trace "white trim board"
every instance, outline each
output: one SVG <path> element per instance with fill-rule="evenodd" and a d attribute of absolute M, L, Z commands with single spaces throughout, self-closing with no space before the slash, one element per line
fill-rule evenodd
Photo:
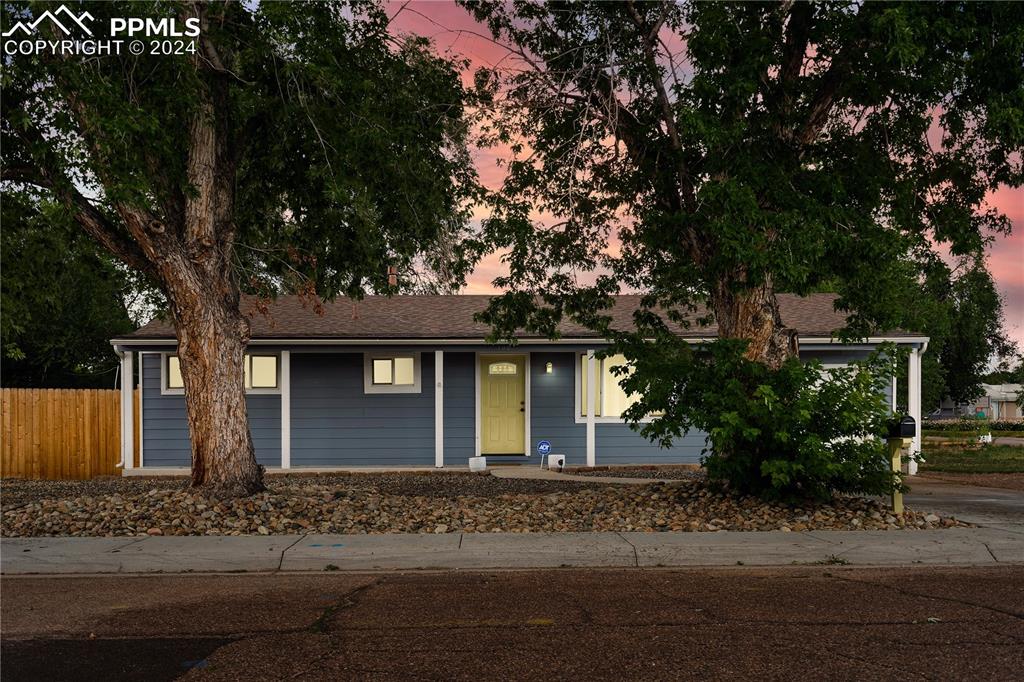
<path fill-rule="evenodd" d="M 280 429 L 281 433 L 280 462 L 282 469 L 291 469 L 290 445 L 291 439 L 290 402 L 290 352 L 285 350 L 280 352 L 279 367 L 279 383 L 281 400 L 280 409 Z"/>
<path fill-rule="evenodd" d="M 425 339 L 411 338 L 260 338 L 250 340 L 248 345 L 301 346 L 358 346 L 387 345 L 391 346 L 416 345 L 452 345 L 469 346 L 492 345 L 484 338 L 453 339 L 449 338 Z M 834 338 L 816 336 L 818 337 L 797 337 L 800 344 L 818 344 L 848 346 L 859 344 L 878 344 L 888 342 L 899 344 L 920 344 L 929 341 L 929 336 L 880 336 L 844 342 Z M 516 340 L 516 345 L 537 345 L 546 346 L 569 345 L 609 345 L 606 339 L 591 337 L 572 337 L 574 338 L 544 339 L 533 338 Z M 177 346 L 177 340 L 173 338 L 150 339 L 114 338 L 109 342 L 116 346 Z M 680 337 L 688 343 L 706 343 L 716 340 L 716 337 Z M 501 345 L 507 348 L 508 344 Z"/>
<path fill-rule="evenodd" d="M 158 353 L 150 353 L 138 352 L 139 370 L 139 426 L 138 430 L 139 434 L 139 468 L 144 468 L 144 445 L 145 441 L 144 434 L 145 413 L 144 406 L 145 384 L 145 355 L 150 354 L 161 355 Z"/>
<path fill-rule="evenodd" d="M 121 464 L 122 470 L 130 470 L 134 468 L 134 373 L 133 369 L 134 353 L 129 351 L 121 353 L 120 364 L 121 374 L 120 378 L 121 436 Z"/>
<path fill-rule="evenodd" d="M 587 354 L 588 384 L 587 397 L 588 413 L 586 419 L 586 466 L 591 467 L 596 466 L 596 400 L 598 380 L 597 364 L 594 349 L 588 349 Z"/>
<path fill-rule="evenodd" d="M 435 438 L 435 467 L 443 469 L 444 463 L 444 352 L 440 350 L 435 350 L 434 374 Z"/>

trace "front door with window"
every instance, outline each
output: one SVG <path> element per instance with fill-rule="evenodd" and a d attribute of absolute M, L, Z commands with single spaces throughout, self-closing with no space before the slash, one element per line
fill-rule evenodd
<path fill-rule="evenodd" d="M 525 455 L 525 356 L 500 355 L 495 356 L 480 356 L 481 395 L 480 399 L 481 455 L 516 454 Z"/>

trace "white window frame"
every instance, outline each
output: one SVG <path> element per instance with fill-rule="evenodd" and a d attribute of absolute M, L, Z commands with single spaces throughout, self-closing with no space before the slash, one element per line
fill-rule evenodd
<path fill-rule="evenodd" d="M 364 353 L 364 394 L 418 394 L 422 392 L 421 352 L 411 352 L 395 351 L 397 352 Z M 413 361 L 413 384 L 409 385 L 379 384 L 373 384 L 373 360 L 395 359 L 400 357 L 411 357 Z"/>
<path fill-rule="evenodd" d="M 184 388 L 172 388 L 168 386 L 169 375 L 168 368 L 169 358 L 177 355 L 177 353 L 169 352 L 163 352 L 159 354 L 160 360 L 160 386 L 162 395 L 184 395 Z"/>
<path fill-rule="evenodd" d="M 280 353 L 270 352 L 245 353 L 245 362 L 250 356 L 271 357 L 276 357 L 276 366 L 277 388 L 244 388 L 246 394 L 267 394 L 272 395 L 281 394 L 282 377 L 281 368 L 281 358 Z M 162 395 L 184 395 L 184 388 L 168 388 L 168 358 L 178 354 L 173 352 L 161 352 L 160 357 L 160 386 Z"/>
<path fill-rule="evenodd" d="M 246 352 L 244 362 L 248 362 L 251 357 L 272 357 L 276 358 L 275 367 L 277 387 L 272 388 L 262 387 L 244 388 L 247 394 L 280 394 L 282 382 L 280 353 L 270 352 L 260 352 L 252 353 Z"/>
<path fill-rule="evenodd" d="M 574 418 L 576 424 L 587 424 L 588 417 L 582 414 L 583 402 L 587 396 L 581 396 L 582 386 L 582 359 L 587 357 L 587 352 L 577 352 L 573 354 L 575 383 L 574 392 Z M 601 394 L 603 363 L 604 358 L 595 358 L 601 365 L 596 373 L 598 384 L 595 388 L 595 404 L 600 407 L 602 398 Z M 600 424 L 627 424 L 627 420 L 621 417 L 594 415 L 594 422 Z M 658 417 L 653 415 L 641 418 L 640 423 L 649 423 Z"/>

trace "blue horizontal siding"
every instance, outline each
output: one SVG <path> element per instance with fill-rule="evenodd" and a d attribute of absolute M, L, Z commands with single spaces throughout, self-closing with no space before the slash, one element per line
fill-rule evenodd
<path fill-rule="evenodd" d="M 144 354 L 142 364 L 142 413 L 143 467 L 191 467 L 191 454 L 189 433 L 184 395 L 161 395 L 160 354 Z M 265 466 L 280 467 L 281 453 L 281 425 L 280 394 L 251 394 L 246 397 L 248 417 L 257 461 Z"/>
<path fill-rule="evenodd" d="M 586 425 L 575 423 L 575 354 L 571 352 L 535 352 L 531 358 L 531 438 L 534 442 L 529 445 L 532 451 L 541 439 L 551 442 L 552 453 L 566 455 L 566 464 L 572 466 L 586 466 Z M 552 362 L 552 374 L 545 373 L 547 362 Z"/>
<path fill-rule="evenodd" d="M 446 466 L 464 466 L 468 464 L 468 460 L 475 455 L 476 446 L 475 391 L 475 354 L 470 352 L 445 352 L 443 361 L 444 369 L 444 459 Z"/>
<path fill-rule="evenodd" d="M 627 424 L 600 424 L 595 424 L 595 451 L 597 465 L 620 464 L 696 464 L 700 462 L 702 450 L 705 446 L 705 433 L 698 431 L 693 431 L 681 438 L 675 440 L 670 448 L 662 448 L 646 439 Z"/>
<path fill-rule="evenodd" d="M 291 356 L 291 462 L 293 467 L 374 465 L 379 466 L 434 465 L 434 359 L 432 351 L 421 353 L 421 393 L 397 394 L 368 394 L 364 393 L 363 352 L 335 353 L 304 353 L 292 351 Z"/>
<path fill-rule="evenodd" d="M 434 348 L 421 349 L 421 394 L 365 394 L 363 386 L 363 348 L 340 348 L 335 352 L 312 352 L 298 348 L 291 352 L 292 467 L 374 465 L 379 466 L 432 465 L 434 461 Z M 549 440 L 555 453 L 565 454 L 570 465 L 586 465 L 586 424 L 575 421 L 577 356 L 582 347 L 562 347 L 549 351 L 520 350 L 531 355 L 530 370 L 531 453 L 540 439 Z M 159 355 L 145 355 L 142 367 L 144 466 L 187 466 L 191 460 L 183 396 L 160 394 Z M 495 350 L 482 346 L 444 350 L 444 463 L 449 466 L 465 466 L 476 450 L 476 353 Z M 651 443 L 626 424 L 596 423 L 596 464 L 698 463 L 706 441 L 703 433 L 690 433 L 665 450 Z M 251 431 L 259 462 L 269 466 L 280 465 L 280 395 L 247 395 Z M 831 363 L 844 363 L 864 358 L 868 350 L 807 350 L 801 357 Z M 553 373 L 544 371 L 550 361 Z"/>

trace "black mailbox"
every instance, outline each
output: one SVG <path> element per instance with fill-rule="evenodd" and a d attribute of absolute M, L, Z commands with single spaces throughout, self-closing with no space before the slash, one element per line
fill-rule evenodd
<path fill-rule="evenodd" d="M 888 438 L 912 438 L 916 436 L 916 423 L 913 417 L 909 416 L 905 416 L 900 419 L 893 419 L 888 422 Z"/>

